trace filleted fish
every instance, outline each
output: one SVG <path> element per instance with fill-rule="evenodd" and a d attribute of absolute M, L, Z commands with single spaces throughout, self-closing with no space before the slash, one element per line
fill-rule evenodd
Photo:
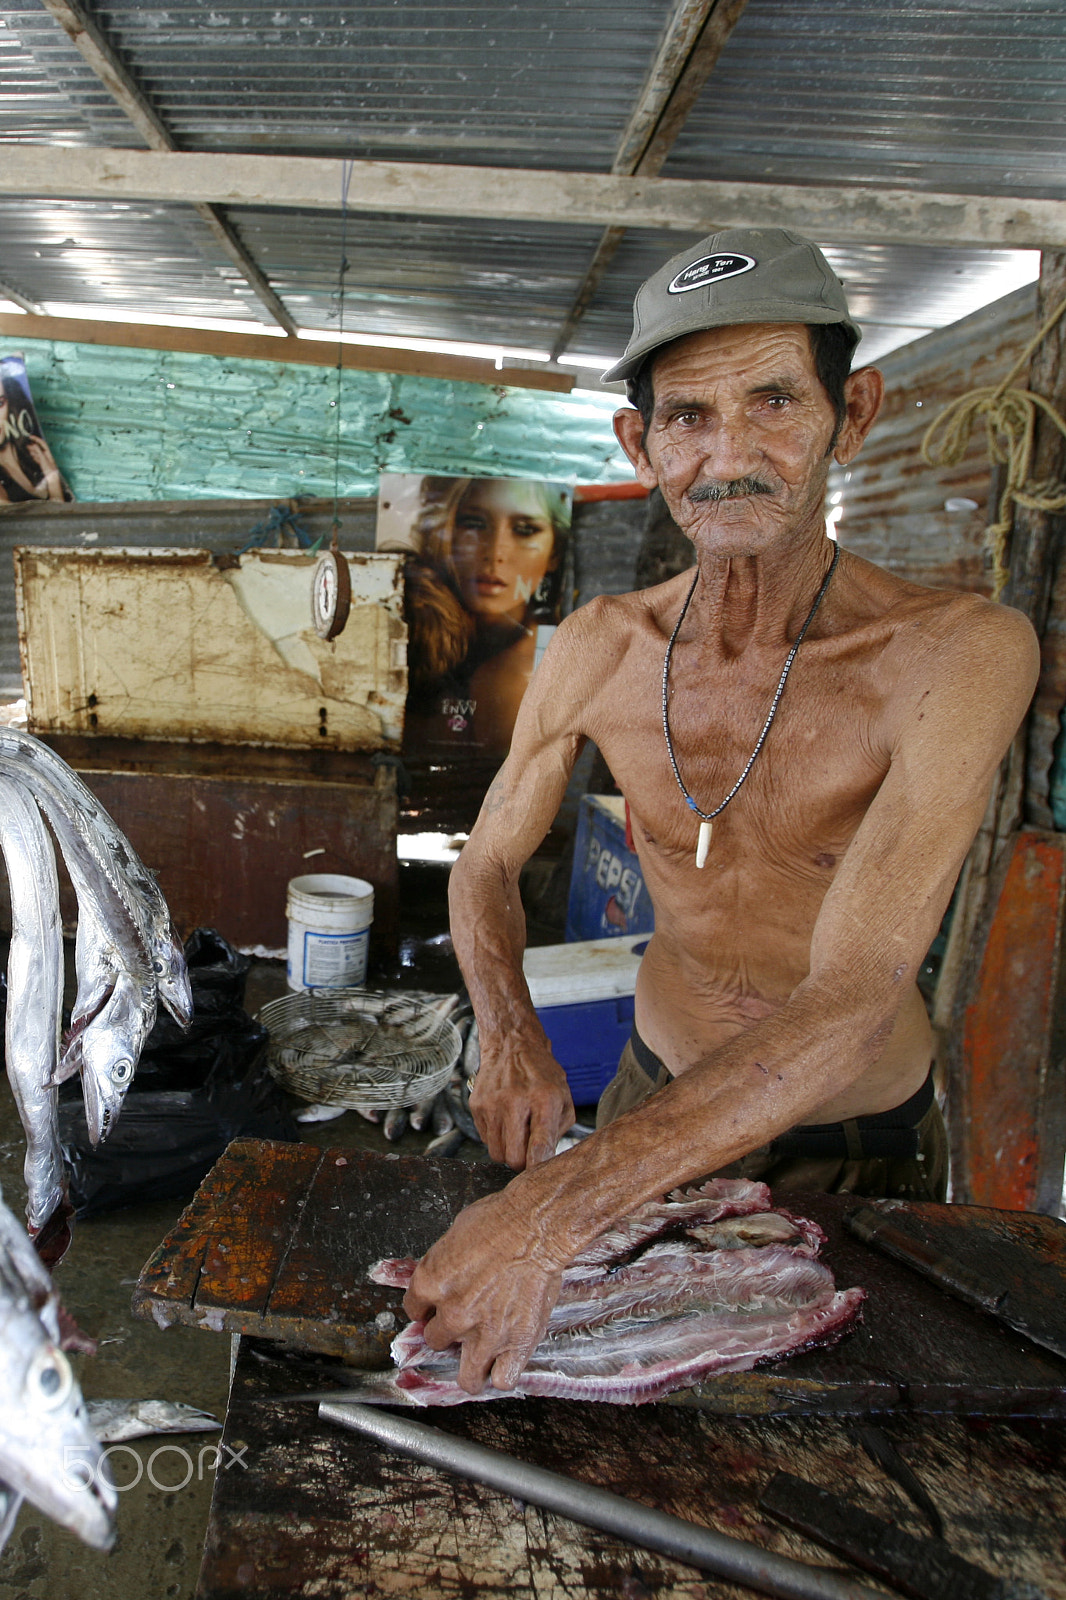
<path fill-rule="evenodd" d="M 96 1439 L 103 1444 L 165 1434 L 220 1431 L 222 1425 L 213 1414 L 185 1403 L 158 1399 L 108 1398 L 87 1401 L 86 1408 L 89 1422 Z"/>
<path fill-rule="evenodd" d="M 771 1208 L 770 1192 L 763 1183 L 713 1179 L 644 1206 L 598 1238 L 566 1269 L 546 1333 L 512 1391 L 487 1388 L 474 1397 L 458 1386 L 459 1346 L 437 1353 L 426 1344 L 422 1321 L 411 1322 L 390 1347 L 396 1367 L 360 1388 L 360 1401 L 450 1406 L 468 1401 L 538 1396 L 635 1404 L 651 1401 L 723 1370 L 745 1370 L 763 1362 L 837 1340 L 857 1318 L 865 1294 L 860 1288 L 837 1291 L 831 1271 L 817 1256 L 825 1237 L 814 1222 Z M 381 1261 L 369 1274 L 374 1282 L 406 1288 L 418 1263 L 400 1258 Z"/>

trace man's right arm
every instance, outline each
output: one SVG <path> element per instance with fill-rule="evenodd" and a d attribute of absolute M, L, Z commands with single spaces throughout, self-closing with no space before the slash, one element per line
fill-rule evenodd
<path fill-rule="evenodd" d="M 449 889 L 452 937 L 478 1020 L 481 1061 L 470 1105 L 491 1157 L 519 1169 L 554 1155 L 558 1137 L 575 1119 L 567 1082 L 534 1011 L 522 970 L 526 923 L 519 893 L 519 873 L 551 825 L 584 742 L 580 716 L 592 687 L 581 669 L 592 657 L 587 638 L 594 603 L 562 624 L 527 689 L 515 726 L 509 756 L 491 786 L 470 837 L 452 871 Z"/>

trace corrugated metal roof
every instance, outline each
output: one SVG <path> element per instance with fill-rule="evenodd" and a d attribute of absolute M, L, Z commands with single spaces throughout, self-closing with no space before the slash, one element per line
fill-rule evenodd
<path fill-rule="evenodd" d="M 572 301 L 599 236 L 598 230 L 534 225 L 505 229 L 489 222 L 441 220 L 352 213 L 345 229 L 345 328 L 381 335 L 439 338 L 444 323 L 451 338 L 547 351 Z M 338 215 L 234 209 L 229 213 L 242 238 L 301 327 L 334 331 L 343 219 Z"/>
<path fill-rule="evenodd" d="M 181 148 L 328 154 L 607 171 L 673 9 L 673 0 L 549 0 L 534 10 L 513 1 L 308 0 L 307 5 L 124 1 L 88 7 Z M 1058 196 L 1066 193 L 1066 8 L 1057 0 L 967 0 L 960 4 L 872 0 L 750 0 L 664 167 L 664 176 L 884 185 Z M 547 223 L 500 228 L 484 223 L 367 215 L 350 218 L 346 326 L 354 332 L 550 349 L 579 290 L 599 231 Z M 262 323 L 268 316 L 191 206 L 0 203 L 0 278 L 45 306 Z M 848 284 L 870 357 L 971 312 L 1035 275 L 1033 253 L 844 245 L 820 239 Z M 137 146 L 139 135 L 39 0 L 0 5 L 0 140 Z M 332 329 L 341 219 L 321 214 L 245 208 L 229 220 L 299 326 Z M 571 344 L 573 352 L 605 363 L 628 338 L 631 299 L 642 278 L 685 244 L 685 235 L 627 232 Z"/>
<path fill-rule="evenodd" d="M 4 198 L 0 202 L 0 275 L 48 305 L 80 305 L 121 319 L 124 312 L 204 318 L 248 320 L 250 329 L 259 327 L 266 315 L 250 287 L 192 207 L 121 203 L 108 205 L 55 201 L 30 206 Z"/>
<path fill-rule="evenodd" d="M 577 169 L 608 168 L 671 8 L 669 0 L 596 0 L 578 5 L 544 0 L 536 7 L 494 0 L 408 4 L 393 0 L 315 0 L 296 6 L 252 0 L 241 5 L 174 0 L 168 4 L 109 4 L 91 8 L 183 149 L 280 150 Z M 52 72 L 71 65 L 48 44 L 39 7 L 2 7 L 13 28 Z"/>
<path fill-rule="evenodd" d="M 748 5 L 663 171 L 664 176 L 814 183 L 901 185 L 921 189 L 1066 197 L 1066 13 L 1059 0 L 969 0 L 954 4 L 915 0 L 825 0 L 798 4 L 793 0 L 756 0 Z"/>
<path fill-rule="evenodd" d="M 69 39 L 38 3 L 0 6 L 0 141 L 19 139 L 77 145 L 113 145 L 135 149 L 143 144 L 133 127 Z"/>

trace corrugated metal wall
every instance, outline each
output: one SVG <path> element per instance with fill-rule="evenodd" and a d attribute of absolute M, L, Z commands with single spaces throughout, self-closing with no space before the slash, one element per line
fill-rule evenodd
<path fill-rule="evenodd" d="M 887 383 L 884 409 L 858 458 L 844 471 L 833 472 L 829 497 L 841 496 L 842 515 L 837 528 L 840 544 L 918 583 L 991 592 L 983 550 L 991 478 L 984 433 L 975 434 L 965 458 L 956 466 L 937 470 L 925 464 L 919 446 L 928 425 L 948 403 L 975 387 L 1001 381 L 1035 330 L 1035 288 L 1027 287 L 953 325 L 918 340 L 878 361 Z M 947 509 L 950 501 L 974 501 L 976 509 Z"/>
<path fill-rule="evenodd" d="M 43 341 L 24 341 L 23 348 L 39 417 L 62 469 L 80 500 L 162 500 L 333 494 L 334 487 L 337 375 L 332 368 Z M 380 471 L 529 476 L 584 482 L 621 481 L 633 476 L 610 430 L 617 397 L 580 391 L 567 395 L 419 377 L 352 371 L 344 374 L 341 402 L 339 491 L 344 496 L 375 494 Z"/>
<path fill-rule="evenodd" d="M 921 460 L 920 445 L 925 430 L 946 404 L 975 388 L 1001 382 L 1035 332 L 1036 286 L 1031 286 L 948 328 L 927 336 L 879 361 L 888 383 L 884 410 L 859 457 L 846 472 L 834 472 L 830 493 L 842 495 L 843 512 L 838 529 L 841 544 L 919 583 L 991 593 L 990 572 L 984 549 L 984 532 L 996 508 L 989 506 L 994 480 L 983 429 L 975 431 L 965 457 L 953 468 L 934 469 Z M 1041 816 L 1038 823 L 1066 831 L 1066 728 L 1062 729 L 1049 759 L 1050 815 Z M 1066 610 L 1066 575 L 1058 579 L 1043 649 L 1060 653 L 1066 648 L 1061 618 Z M 1049 729 L 1040 711 L 1029 729 L 1035 749 L 1050 749 Z M 975 502 L 975 509 L 947 509 L 952 500 Z M 1028 373 L 1024 367 L 1014 383 L 1025 388 Z"/>

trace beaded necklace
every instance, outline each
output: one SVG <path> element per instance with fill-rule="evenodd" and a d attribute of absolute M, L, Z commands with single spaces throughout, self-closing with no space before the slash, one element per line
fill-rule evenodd
<path fill-rule="evenodd" d="M 746 780 L 762 748 L 777 712 L 788 676 L 800 646 L 817 612 L 831 581 L 840 553 L 840 546 L 835 544 L 830 566 L 798 635 L 789 652 L 779 679 L 769 712 L 754 748 L 735 784 L 719 805 L 709 812 L 702 811 L 684 784 L 673 747 L 668 718 L 668 689 L 670 665 L 675 642 L 699 580 L 698 569 L 668 643 L 664 660 L 662 684 L 662 721 L 670 763 L 679 788 L 687 805 L 700 819 L 696 853 L 696 868 L 702 869 L 707 859 L 713 830 L 713 821 L 732 801 Z"/>

